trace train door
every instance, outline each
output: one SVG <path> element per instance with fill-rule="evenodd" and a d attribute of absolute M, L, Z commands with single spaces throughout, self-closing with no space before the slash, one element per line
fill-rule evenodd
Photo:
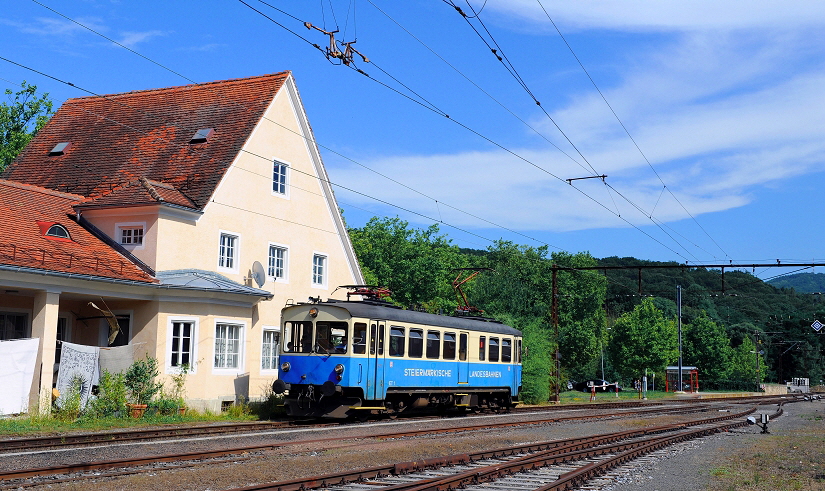
<path fill-rule="evenodd" d="M 468 354 L 469 350 L 469 332 L 459 332 L 459 346 L 458 354 L 459 352 L 458 371 L 458 384 L 468 384 L 469 368 L 469 358 Z"/>
<path fill-rule="evenodd" d="M 365 398 L 369 400 L 383 399 L 385 391 L 384 372 L 384 346 L 386 326 L 384 321 L 374 320 L 370 320 L 370 335 L 367 368 L 367 378 L 366 382 L 367 392 Z"/>

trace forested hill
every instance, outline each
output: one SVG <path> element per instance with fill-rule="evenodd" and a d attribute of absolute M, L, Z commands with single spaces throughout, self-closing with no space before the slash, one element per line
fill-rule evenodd
<path fill-rule="evenodd" d="M 825 292 L 825 273 L 799 273 L 769 280 L 768 283 L 777 288 L 792 288 L 799 293 L 818 293 Z"/>
<path fill-rule="evenodd" d="M 393 293 L 391 300 L 400 306 L 450 315 L 461 301 L 450 286 L 479 270 L 480 274 L 461 286 L 469 305 L 524 332 L 525 358 L 524 400 L 545 401 L 550 387 L 568 381 L 604 377 L 628 383 L 648 371 L 663 377 L 665 368 L 678 360 L 676 291 L 681 287 L 684 364 L 699 366 L 704 388 L 754 390 L 757 381 L 781 382 L 792 377 L 809 377 L 813 382 L 825 378 L 825 364 L 822 356 L 825 338 L 810 327 L 815 320 L 825 321 L 823 295 L 806 294 L 794 289 L 779 289 L 757 278 L 752 271 L 728 269 L 723 271 L 686 266 L 679 262 L 663 263 L 628 257 L 593 258 L 589 253 L 550 252 L 546 246 L 532 247 L 501 240 L 482 250 L 459 249 L 435 225 L 420 230 L 399 219 L 374 218 L 361 228 L 348 229 L 367 283 L 388 287 Z M 555 381 L 552 357 L 558 343 L 562 370 L 561 379 Z M 553 324 L 552 306 L 557 303 L 558 330 Z"/>

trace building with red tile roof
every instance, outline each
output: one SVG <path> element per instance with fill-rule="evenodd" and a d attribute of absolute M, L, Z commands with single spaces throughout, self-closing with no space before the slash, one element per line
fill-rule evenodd
<path fill-rule="evenodd" d="M 60 341 L 100 347 L 127 344 L 159 360 L 163 381 L 190 365 L 186 388 L 189 406 L 216 410 L 239 399 L 254 399 L 278 375 L 277 346 L 281 309 L 286 303 L 324 294 L 331 295 L 337 285 L 364 282 L 291 72 L 283 72 L 255 77 L 68 100 L 0 177 L 0 226 L 5 233 L 0 240 L 0 293 L 0 320 L 19 327 L 12 331 L 0 329 L 0 341 L 24 335 L 41 339 L 30 403 L 46 409 L 59 365 L 55 361 Z M 97 307 L 102 305 L 117 318 L 120 333 L 110 344 L 109 321 Z M 265 279 L 251 274 L 255 263 L 263 264 Z"/>

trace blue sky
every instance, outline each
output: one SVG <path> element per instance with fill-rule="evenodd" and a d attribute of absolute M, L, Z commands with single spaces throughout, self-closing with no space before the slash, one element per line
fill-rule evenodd
<path fill-rule="evenodd" d="M 400 216 L 421 227 L 442 220 L 441 228 L 461 247 L 484 248 L 498 237 L 529 245 L 551 244 L 551 250 L 588 251 L 599 258 L 613 255 L 696 263 L 825 260 L 822 209 L 825 159 L 825 4 L 820 2 L 698 1 L 551 2 L 540 0 L 454 0 L 466 13 L 481 12 L 468 23 L 444 1 L 330 0 L 317 1 L 271 0 L 283 13 L 255 0 L 245 1 L 295 33 L 289 32 L 237 1 L 209 2 L 6 0 L 0 14 L 0 55 L 100 94 L 185 84 L 189 81 L 49 11 L 43 4 L 95 30 L 191 80 L 202 82 L 292 70 L 332 181 L 370 197 L 335 188 L 349 225 L 360 226 L 371 216 Z M 338 26 L 337 39 L 349 41 L 372 62 L 355 64 L 372 78 L 331 62 L 298 35 L 322 46 L 329 41 L 294 18 L 331 30 Z M 26 80 L 51 94 L 57 103 L 86 93 L 0 60 L 0 88 Z M 491 36 L 540 104 L 540 108 L 472 29 Z M 635 146 L 550 22 L 551 17 L 640 149 Z M 414 91 L 437 110 L 432 111 L 371 80 L 376 79 L 415 99 Z M 570 186 L 565 179 L 604 174 L 608 178 L 574 181 Z M 382 204 L 375 197 L 418 214 Z M 766 278 L 780 271 L 761 272 Z"/>

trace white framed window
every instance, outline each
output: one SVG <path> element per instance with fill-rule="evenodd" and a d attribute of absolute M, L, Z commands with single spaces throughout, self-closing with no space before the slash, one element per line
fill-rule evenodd
<path fill-rule="evenodd" d="M 115 224 L 116 241 L 130 250 L 142 248 L 144 244 L 146 226 L 145 222 L 130 222 L 126 223 L 119 223 Z"/>
<path fill-rule="evenodd" d="M 68 314 L 63 313 L 59 313 L 56 329 L 56 338 L 55 363 L 59 363 L 62 352 L 62 341 L 69 341 L 71 335 L 70 324 Z"/>
<path fill-rule="evenodd" d="M 239 269 L 239 257 L 240 235 L 232 232 L 221 231 L 219 237 L 219 242 L 218 269 L 226 272 L 237 273 Z"/>
<path fill-rule="evenodd" d="M 328 270 L 328 257 L 326 254 L 314 253 L 313 257 L 312 274 L 312 286 L 315 288 L 326 288 L 329 273 Z"/>
<path fill-rule="evenodd" d="M 279 365 L 279 350 L 280 332 L 279 328 L 264 326 L 262 333 L 262 341 L 261 368 L 262 372 L 271 373 L 277 372 Z"/>
<path fill-rule="evenodd" d="M 288 247 L 280 244 L 269 243 L 268 259 L 267 272 L 267 276 L 278 281 L 284 281 L 288 280 Z"/>
<path fill-rule="evenodd" d="M 283 197 L 289 197 L 289 164 L 278 160 L 273 160 L 272 194 Z"/>
<path fill-rule="evenodd" d="M 224 320 L 216 320 L 215 329 L 215 334 L 214 357 L 213 367 L 217 373 L 223 372 L 229 374 L 243 373 L 243 344 L 245 325 L 236 321 Z"/>
<path fill-rule="evenodd" d="M 7 311 L 10 310 L 19 310 L 17 309 L 10 309 L 0 312 L 0 340 L 8 340 L 26 338 L 30 336 L 31 331 L 29 321 L 29 314 L 22 311 Z"/>
<path fill-rule="evenodd" d="M 166 369 L 166 373 L 178 373 L 180 369 L 183 365 L 188 365 L 190 370 L 194 372 L 197 358 L 196 351 L 197 346 L 198 318 L 182 317 L 172 317 L 168 319 L 167 332 L 167 346 Z"/>

